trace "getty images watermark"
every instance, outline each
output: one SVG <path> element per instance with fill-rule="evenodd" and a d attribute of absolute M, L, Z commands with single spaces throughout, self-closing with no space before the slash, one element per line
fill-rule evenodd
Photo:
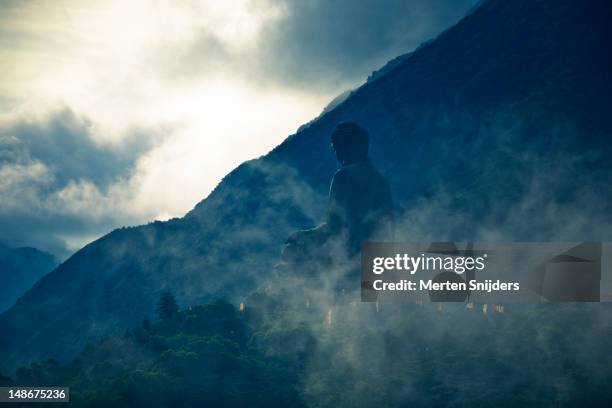
<path fill-rule="evenodd" d="M 472 242 L 366 242 L 362 249 L 362 301 L 369 302 L 462 302 L 466 301 L 487 303 L 538 302 L 595 302 L 612 300 L 612 276 L 610 269 L 612 258 L 612 242 L 538 242 L 502 243 Z"/>

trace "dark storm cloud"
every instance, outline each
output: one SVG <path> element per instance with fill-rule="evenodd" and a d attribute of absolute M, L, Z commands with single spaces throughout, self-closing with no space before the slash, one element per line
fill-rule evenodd
<path fill-rule="evenodd" d="M 389 0 L 385 1 L 367 0 L 362 1 L 340 0 L 333 1 L 319 0 L 306 1 L 292 0 L 278 0 L 285 5 L 286 16 L 267 29 L 265 44 L 268 68 L 279 74 L 283 80 L 303 85 L 315 83 L 327 85 L 338 82 L 345 83 L 364 80 L 368 74 L 396 56 L 406 53 L 435 36 L 459 20 L 477 4 L 478 0 Z"/>
<path fill-rule="evenodd" d="M 0 164 L 21 163 L 29 161 L 44 163 L 55 176 L 55 186 L 64 186 L 72 180 L 87 179 L 101 187 L 105 187 L 119 177 L 123 177 L 133 166 L 136 159 L 151 146 L 149 139 L 133 134 L 119 146 L 102 145 L 95 142 L 91 135 L 93 125 L 87 118 L 79 117 L 67 109 L 53 114 L 42 121 L 19 121 L 7 130 L 0 133 L 3 139 L 0 149 Z"/>
<path fill-rule="evenodd" d="M 328 92 L 336 93 L 364 81 L 371 72 L 383 66 L 387 61 L 413 50 L 424 42 L 431 39 L 457 22 L 478 4 L 481 0 L 365 0 L 361 1 L 341 0 L 330 1 L 322 0 L 255 0 L 249 5 L 254 9 L 280 9 L 280 16 L 265 22 L 256 47 L 246 49 L 234 48 L 223 43 L 208 27 L 202 26 L 194 37 L 187 42 L 157 49 L 150 59 L 164 78 L 174 82 L 199 78 L 218 72 L 247 77 L 261 85 L 275 85 L 306 88 L 315 92 Z"/>
<path fill-rule="evenodd" d="M 60 237 L 67 235 L 84 236 L 98 234 L 121 221 L 120 212 L 108 211 L 107 204 L 115 198 L 122 195 L 117 193 L 128 183 L 139 157 L 150 149 L 155 138 L 136 131 L 129 135 L 118 145 L 97 143 L 92 136 L 92 124 L 85 118 L 79 117 L 69 110 L 61 110 L 41 120 L 20 119 L 0 128 L 0 240 L 16 245 L 30 245 L 64 256 L 67 252 L 66 244 Z M 120 208 L 121 202 L 114 203 Z"/>

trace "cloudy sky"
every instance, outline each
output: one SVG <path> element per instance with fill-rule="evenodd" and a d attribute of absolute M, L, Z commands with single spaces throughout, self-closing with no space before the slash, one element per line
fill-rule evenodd
<path fill-rule="evenodd" d="M 311 0 L 234 0 L 230 1 L 134 0 L 5 0 L 0 3 L 0 240 L 10 244 L 35 246 L 63 257 L 114 228 L 183 215 L 210 192 L 223 176 L 242 161 L 263 155 L 304 123 L 314 118 L 335 95 L 360 85 L 370 73 L 395 56 L 406 53 L 460 19 L 478 0 Z"/>

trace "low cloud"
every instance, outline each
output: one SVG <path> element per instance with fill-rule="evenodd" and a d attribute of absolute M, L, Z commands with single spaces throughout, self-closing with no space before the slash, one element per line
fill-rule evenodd
<path fill-rule="evenodd" d="M 17 245 L 32 245 L 65 257 L 70 249 L 70 236 L 77 240 L 107 232 L 108 225 L 117 225 L 133 219 L 128 204 L 131 198 L 131 183 L 139 158 L 151 149 L 157 138 L 148 133 L 135 131 L 128 135 L 119 144 L 99 143 L 93 136 L 92 122 L 65 109 L 41 118 L 16 118 L 3 124 L 0 130 L 0 223 L 0 240 Z"/>

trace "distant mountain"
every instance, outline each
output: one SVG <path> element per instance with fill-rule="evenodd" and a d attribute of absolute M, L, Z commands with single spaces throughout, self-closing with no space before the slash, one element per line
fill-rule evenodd
<path fill-rule="evenodd" d="M 4 311 L 14 304 L 18 297 L 22 295 L 41 277 L 55 268 L 59 263 L 53 255 L 28 247 L 12 248 L 0 242 L 0 312 Z"/>
<path fill-rule="evenodd" d="M 116 230 L 80 250 L 39 282 L 0 318 L 0 370 L 31 360 L 47 357 L 66 358 L 78 353 L 86 342 L 136 326 L 153 311 L 161 291 L 172 290 L 181 306 L 223 297 L 236 302 L 269 276 L 285 237 L 293 230 L 312 226 L 323 218 L 327 189 L 337 165 L 329 146 L 329 134 L 340 121 L 355 120 L 370 131 L 373 163 L 388 177 L 397 203 L 400 239 L 576 240 L 612 239 L 612 122 L 609 99 L 612 94 L 611 72 L 612 2 L 604 0 L 493 0 L 486 2 L 452 28 L 376 75 L 333 109 L 288 138 L 266 156 L 242 164 L 224 178 L 214 191 L 183 218 Z"/>

